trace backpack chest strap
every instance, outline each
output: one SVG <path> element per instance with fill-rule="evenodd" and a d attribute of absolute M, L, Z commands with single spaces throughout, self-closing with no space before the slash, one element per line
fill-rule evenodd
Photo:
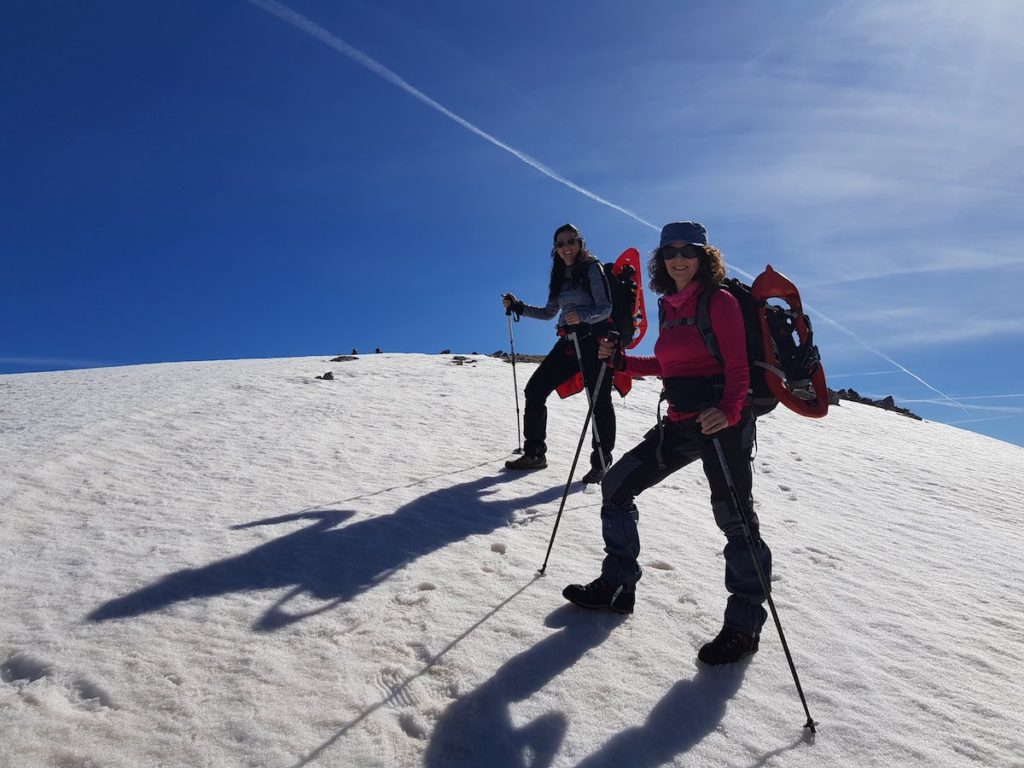
<path fill-rule="evenodd" d="M 715 288 L 702 291 L 699 297 L 696 315 L 688 318 L 677 318 L 670 320 L 665 319 L 664 297 L 659 300 L 659 329 L 663 331 L 668 328 L 684 326 L 696 326 L 710 353 L 717 360 L 722 363 L 722 356 L 712 326 L 710 314 L 710 304 L 711 296 Z"/>
<path fill-rule="evenodd" d="M 691 326 L 697 324 L 697 317 L 689 317 L 687 318 L 677 318 L 672 320 L 662 321 L 660 324 L 660 330 L 664 331 L 669 328 L 683 326 Z"/>

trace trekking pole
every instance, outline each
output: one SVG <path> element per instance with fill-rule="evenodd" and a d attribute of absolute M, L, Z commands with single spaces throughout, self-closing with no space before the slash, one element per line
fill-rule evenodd
<path fill-rule="evenodd" d="M 756 552 L 746 512 L 740 501 L 722 448 L 719 439 L 716 437 L 712 439 L 730 494 L 732 504 L 740 518 L 745 538 L 752 557 L 759 580 L 768 604 L 801 701 L 808 720 L 803 727 L 809 729 L 812 734 L 816 733 L 816 723 L 811 716 L 788 645 L 786 641 L 779 617 L 770 592 L 770 586 L 767 580 Z"/>
<path fill-rule="evenodd" d="M 545 575 L 546 568 L 556 534 L 577 464 L 587 433 L 587 429 L 592 417 L 596 400 L 596 393 L 600 390 L 608 364 L 601 365 L 595 389 L 595 397 L 589 400 L 588 410 L 571 467 L 569 475 L 563 494 L 549 543 L 544 562 L 538 571 L 538 575 Z M 609 333 L 609 338 L 614 338 L 619 335 L 615 332 Z"/>
<path fill-rule="evenodd" d="M 514 455 L 523 453 L 520 423 L 520 410 L 518 396 L 518 387 L 516 375 L 516 359 L 512 321 L 512 317 L 513 313 L 511 307 L 505 308 L 508 319 L 508 323 L 512 364 L 516 410 L 517 441 L 518 447 L 513 451 Z"/>
<path fill-rule="evenodd" d="M 544 562 L 538 572 L 539 575 L 544 575 L 563 511 L 583 444 L 587 435 L 587 431 L 593 412 L 593 401 L 591 401 L 579 440 L 566 485 L 563 494 L 550 540 Z M 606 367 L 603 365 L 598 376 L 598 387 L 602 383 Z"/>
<path fill-rule="evenodd" d="M 587 397 L 589 411 L 593 412 L 595 402 L 601 387 L 605 366 L 602 366 L 599 375 L 598 382 L 592 394 L 587 387 L 587 384 L 578 337 L 576 331 L 568 335 L 573 342 L 582 380 Z M 599 453 L 602 472 L 607 472 L 607 464 L 600 437 L 599 431 L 595 420 L 591 424 L 594 439 Z"/>

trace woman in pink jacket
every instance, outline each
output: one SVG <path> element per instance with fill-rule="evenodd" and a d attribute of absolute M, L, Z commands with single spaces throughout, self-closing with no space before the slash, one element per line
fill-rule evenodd
<path fill-rule="evenodd" d="M 666 224 L 649 266 L 652 290 L 664 296 L 660 301 L 660 327 L 653 357 L 627 356 L 606 342 L 599 353 L 616 368 L 634 376 L 660 376 L 670 405 L 666 417 L 609 469 L 602 482 L 602 528 L 606 552 L 600 577 L 588 585 L 569 585 L 562 594 L 579 607 L 633 613 L 636 583 L 640 580 L 637 495 L 700 458 L 711 492 L 711 504 L 716 523 L 725 535 L 725 585 L 729 593 L 722 631 L 701 648 L 697 658 L 708 664 L 729 664 L 757 651 L 760 631 L 768 613 L 762 607 L 765 597 L 745 538 L 741 517 L 732 510 L 729 490 L 713 441 L 716 437 L 723 450 L 739 500 L 744 504 L 754 547 L 769 584 L 771 576 L 771 552 L 759 535 L 758 520 L 752 505 L 752 454 L 756 426 L 747 404 L 749 373 L 744 322 L 738 302 L 729 292 L 717 288 L 726 274 L 721 251 L 708 244 L 705 227 L 692 221 Z M 722 363 L 710 353 L 694 322 L 699 300 L 709 291 L 708 308 Z"/>

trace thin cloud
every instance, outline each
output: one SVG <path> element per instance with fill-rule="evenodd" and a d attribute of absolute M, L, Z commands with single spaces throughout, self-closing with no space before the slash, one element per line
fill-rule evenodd
<path fill-rule="evenodd" d="M 730 142 L 730 158 L 711 156 L 697 183 L 706 206 L 773 222 L 800 220 L 786 232 L 794 258 L 805 252 L 807 271 L 826 281 L 918 273 L 928 268 L 930 255 L 953 243 L 960 248 L 962 263 L 972 258 L 977 239 L 991 231 L 987 223 L 995 217 L 1017 231 L 1020 167 L 1024 144 L 1019 126 L 1024 119 L 1024 103 L 1005 86 L 1024 75 L 1017 32 L 1024 21 L 1024 4 L 999 2 L 911 2 L 849 2 L 778 41 L 739 73 L 726 70 L 702 83 L 705 89 L 729 96 L 712 104 L 720 122 L 741 124 L 748 114 L 757 114 L 757 130 L 737 134 Z M 950 40 L 957 40 L 964 55 L 949 56 Z M 1005 255 L 1020 254 L 1020 249 L 1006 249 Z"/>
<path fill-rule="evenodd" d="M 28 357 L 6 356 L 0 358 L 0 364 L 29 367 L 62 368 L 81 368 L 104 367 L 109 366 L 110 362 L 72 358 L 46 357 Z"/>
<path fill-rule="evenodd" d="M 996 406 L 967 405 L 967 408 L 973 411 L 978 411 L 1009 414 L 1024 414 L 1024 407 Z M 939 402 L 934 404 L 947 405 L 946 403 Z"/>
<path fill-rule="evenodd" d="M 977 319 L 963 318 L 960 322 L 939 327 L 934 326 L 923 326 L 909 331 L 893 333 L 886 338 L 886 345 L 896 348 L 911 346 L 966 342 L 1002 336 L 1014 336 L 1024 334 L 1024 318 L 1003 320 L 995 319 Z"/>
<path fill-rule="evenodd" d="M 973 423 L 993 421 L 999 421 L 1013 419 L 1024 418 L 1024 413 L 1015 415 L 988 417 L 983 418 L 959 420 L 946 422 L 947 424 L 952 425 L 968 424 Z"/>
<path fill-rule="evenodd" d="M 957 398 L 961 400 L 974 400 L 1014 398 L 1024 398 L 1024 393 L 1011 393 L 1007 394 L 979 395 Z"/>
<path fill-rule="evenodd" d="M 571 181 L 524 152 L 498 139 L 441 104 L 410 84 L 390 69 L 309 19 L 275 0 L 248 0 L 251 4 L 277 17 L 326 44 L 467 130 L 506 152 L 555 181 L 656 231 L 660 228 L 631 211 L 610 201 Z M 849 336 L 866 349 L 901 370 L 932 391 L 946 399 L 952 401 L 947 395 L 902 365 L 870 345 L 848 328 L 806 304 L 806 309 Z M 850 173 L 859 179 L 856 186 L 861 188 L 860 197 L 871 199 L 880 179 L 862 173 L 859 167 L 851 165 Z M 823 167 L 817 161 L 821 158 L 814 158 L 814 164 L 807 167 L 818 169 L 819 175 Z M 750 280 L 756 276 L 737 268 L 738 273 Z M 779 187 L 773 186 L 771 195 L 779 195 Z M 827 188 L 834 188 L 834 181 L 829 178 Z M 851 128 L 850 135 L 857 135 Z M 779 165 L 780 173 L 785 166 Z"/>
<path fill-rule="evenodd" d="M 1019 394 L 1005 394 L 958 397 L 958 401 L 966 404 L 966 407 L 972 410 L 998 411 L 1012 413 L 1024 413 L 1024 406 L 991 406 L 968 404 L 971 401 L 998 399 L 1019 399 L 1024 398 L 1024 393 Z M 944 405 L 949 405 L 946 401 L 935 399 L 901 399 L 901 402 L 906 403 Z"/>
<path fill-rule="evenodd" d="M 938 274 L 959 271 L 975 273 L 979 270 L 997 269 L 1024 266 L 1024 257 L 1016 256 L 1009 256 L 966 248 L 958 251 L 930 253 L 923 262 L 912 264 L 903 264 L 887 259 L 878 268 L 851 275 L 847 270 L 841 278 L 807 283 L 808 287 L 832 287 L 848 285 L 854 283 L 888 279 L 894 277 L 916 275 Z M 1020 247 L 1015 247 L 1015 251 L 1020 252 Z"/>

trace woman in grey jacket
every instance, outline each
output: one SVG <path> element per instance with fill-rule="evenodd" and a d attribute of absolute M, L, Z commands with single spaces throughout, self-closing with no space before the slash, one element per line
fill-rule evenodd
<path fill-rule="evenodd" d="M 610 466 L 615 440 L 615 417 L 611 399 L 612 376 L 604 376 L 600 392 L 593 393 L 601 364 L 597 355 L 599 340 L 610 327 L 612 303 L 601 263 L 588 250 L 579 230 L 570 223 L 556 229 L 553 239 L 552 265 L 547 304 L 542 307 L 527 305 L 509 293 L 503 299 L 504 307 L 519 315 L 547 321 L 560 312 L 557 323 L 558 341 L 531 377 L 525 388 L 524 431 L 525 442 L 523 456 L 506 462 L 507 469 L 521 470 L 546 468 L 546 400 L 559 386 L 573 377 L 581 368 L 570 333 L 576 332 L 584 374 L 584 384 L 595 398 L 593 418 L 605 456 L 604 467 Z M 599 483 L 604 473 L 597 438 L 592 440 L 591 469 L 583 478 L 584 483 Z"/>

